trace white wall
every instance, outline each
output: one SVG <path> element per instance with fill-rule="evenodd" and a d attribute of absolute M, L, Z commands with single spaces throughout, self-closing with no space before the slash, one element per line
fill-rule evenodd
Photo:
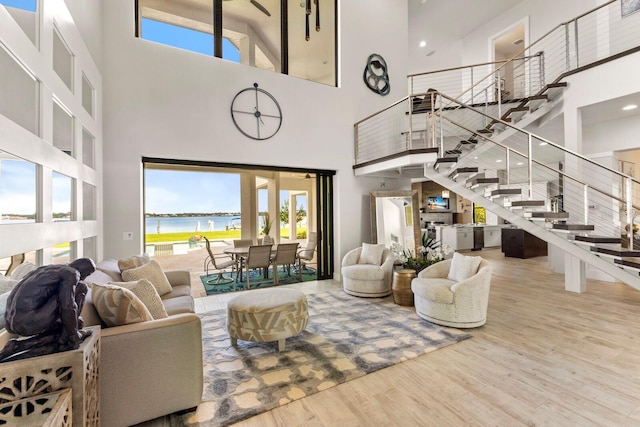
<path fill-rule="evenodd" d="M 103 3 L 105 100 L 104 104 L 105 256 L 121 257 L 140 252 L 142 248 L 142 181 L 141 156 L 166 158 L 336 170 L 334 196 L 336 271 L 343 254 L 370 237 L 369 192 L 380 187 L 379 180 L 353 177 L 353 122 L 388 105 L 406 95 L 407 2 L 379 1 L 373 9 L 366 0 L 340 2 L 341 85 L 336 88 L 185 51 L 134 38 L 134 2 L 127 0 L 110 0 Z M 272 94 L 279 102 L 283 112 L 283 122 L 280 132 L 269 140 L 258 142 L 243 137 L 232 123 L 229 110 L 233 95 L 255 82 Z M 366 59 L 372 52 L 385 57 L 391 78 L 391 95 L 384 97 L 374 94 L 362 82 Z M 386 180 L 386 190 L 395 185 L 409 189 L 409 182 L 394 183 Z M 134 241 L 122 241 L 123 231 L 134 231 Z"/>

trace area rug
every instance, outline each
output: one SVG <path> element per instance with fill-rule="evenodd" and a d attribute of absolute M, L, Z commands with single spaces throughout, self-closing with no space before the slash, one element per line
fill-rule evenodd
<path fill-rule="evenodd" d="M 210 284 L 206 282 L 217 277 L 217 273 L 208 276 L 204 275 L 200 277 L 207 294 L 208 295 L 247 290 L 247 281 L 243 281 L 235 282 L 235 273 L 224 273 L 225 280 L 233 280 L 229 283 L 217 284 Z M 250 271 L 252 283 L 251 284 L 251 289 L 256 289 L 274 286 L 272 269 L 270 267 L 268 276 L 272 279 L 263 282 L 262 274 L 255 270 Z M 278 275 L 279 284 L 290 284 L 299 282 L 297 273 L 291 272 L 291 277 L 281 270 L 283 269 L 278 269 Z M 304 269 L 302 276 L 302 282 L 306 281 L 317 280 L 317 272 L 313 269 Z"/>
<path fill-rule="evenodd" d="M 226 310 L 218 310 L 201 314 L 202 322 L 205 385 L 202 402 L 195 413 L 174 417 L 171 425 L 225 426 L 387 367 L 471 337 L 472 336 L 457 329 L 440 327 L 419 318 L 412 307 L 403 307 L 394 304 L 391 297 L 367 299 L 350 296 L 340 290 L 308 295 L 310 319 L 307 329 L 298 336 L 286 339 L 285 351 L 278 353 L 276 343 L 256 343 L 238 340 L 238 347 L 232 347 L 225 327 Z"/>

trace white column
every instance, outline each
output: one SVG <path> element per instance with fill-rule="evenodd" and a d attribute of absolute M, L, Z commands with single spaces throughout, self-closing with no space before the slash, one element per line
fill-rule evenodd
<path fill-rule="evenodd" d="M 251 172 L 241 174 L 241 239 L 252 239 L 256 244 L 256 239 L 258 232 L 257 214 L 258 210 L 256 183 L 256 176 Z"/>
<path fill-rule="evenodd" d="M 564 123 L 565 147 L 573 152 L 582 153 L 582 123 L 581 110 L 574 107 L 564 109 Z M 573 292 L 581 293 L 586 291 L 586 273 L 585 263 L 579 259 L 569 254 L 565 254 L 565 290 Z M 569 222 L 576 223 L 584 221 L 584 216 L 579 214 L 584 211 L 583 207 L 579 205 L 583 200 L 583 187 L 574 182 L 570 182 L 566 178 L 563 185 L 564 205 L 566 211 L 570 212 L 570 217 Z M 567 174 L 580 179 L 582 174 L 581 168 L 574 156 L 568 155 L 565 158 L 565 170 Z"/>

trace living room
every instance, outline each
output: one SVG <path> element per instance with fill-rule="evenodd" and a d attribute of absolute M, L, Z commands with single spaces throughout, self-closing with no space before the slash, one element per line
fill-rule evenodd
<path fill-rule="evenodd" d="M 370 233 L 368 194 L 374 190 L 410 189 L 410 180 L 353 176 L 353 123 L 407 95 L 407 73 L 486 61 L 486 38 L 528 15 L 531 41 L 558 23 L 575 17 L 597 3 L 580 1 L 563 2 L 561 7 L 550 1 L 501 2 L 486 21 L 446 42 L 429 58 L 413 38 L 415 10 L 426 6 L 419 2 L 382 2 L 374 7 L 362 0 L 342 2 L 339 8 L 338 86 L 323 85 L 142 40 L 135 37 L 135 2 L 123 0 L 110 1 L 50 0 L 39 2 L 37 41 L 33 42 L 11 14 L 0 5 L 0 37 L 3 59 L 17 60 L 27 76 L 5 99 L 30 99 L 18 116 L 32 116 L 31 126 L 17 125 L 16 112 L 7 112 L 13 101 L 0 103 L 0 150 L 33 163 L 43 173 L 37 184 L 38 220 L 27 224 L 3 225 L 0 259 L 20 253 L 34 253 L 37 265 L 51 264 L 56 244 L 71 242 L 73 257 L 124 258 L 143 252 L 142 161 L 144 157 L 334 170 L 334 277 L 338 281 L 342 255 L 368 240 Z M 510 316 L 529 314 L 518 326 L 535 330 L 534 322 L 542 322 L 535 341 L 541 345 L 529 361 L 558 351 L 552 344 L 545 346 L 543 336 L 552 332 L 555 321 L 576 324 L 589 321 L 575 311 L 591 312 L 595 318 L 613 322 L 633 336 L 634 330 L 624 316 L 631 316 L 637 299 L 631 290 L 616 289 L 618 297 L 598 289 L 589 304 L 570 310 L 575 317 L 561 317 L 562 305 L 573 306 L 573 295 L 555 291 L 564 279 L 552 275 L 538 288 L 534 277 L 517 286 L 525 295 L 510 307 L 509 283 L 519 276 L 535 275 L 547 265 L 523 262 L 510 264 L 498 275 L 503 287 L 496 293 L 496 328 L 510 329 Z M 418 386 L 399 396 L 392 377 L 375 377 L 362 384 L 346 386 L 329 398 L 316 395 L 310 411 L 299 401 L 268 420 L 301 424 L 320 416 L 327 425 L 340 419 L 319 414 L 324 403 L 340 407 L 357 405 L 359 400 L 344 395 L 365 396 L 367 388 L 383 389 L 363 405 L 372 411 L 379 404 L 386 406 L 377 423 L 420 423 L 420 418 L 390 419 L 395 395 L 406 405 L 414 404 L 410 396 L 423 393 Z M 277 99 L 283 110 L 283 126 L 273 138 L 265 141 L 249 140 L 237 130 L 228 112 L 235 94 L 257 82 Z M 438 382 L 450 397 L 471 397 L 462 379 L 448 390 L 445 376 L 438 371 L 449 356 L 463 365 L 457 379 L 484 365 L 458 350 L 436 355 L 432 361 L 410 364 L 406 371 L 395 371 L 407 384 L 414 370 L 423 370 Z M 75 222 L 54 222 L 51 213 L 52 171 L 63 173 L 73 179 Z M 61 109 L 74 117 L 71 126 L 74 141 L 93 140 L 94 161 L 90 167 L 82 158 L 89 149 L 77 142 L 73 158 L 51 143 L 59 133 L 52 123 Z M 374 52 L 383 56 L 389 65 L 390 96 L 374 95 L 361 81 L 366 58 Z M 489 329 L 475 351 L 484 351 L 481 361 L 488 363 L 495 356 L 508 358 L 512 364 L 492 371 L 496 376 L 519 369 L 515 353 L 491 350 L 495 330 Z M 47 59 L 59 54 L 59 39 L 73 53 L 72 92 Z M 563 392 L 557 390 L 554 398 L 543 398 L 544 383 L 524 384 L 539 407 L 555 407 Z M 633 138 L 621 138 L 616 147 L 602 143 L 614 138 L 603 137 L 591 140 L 594 153 L 633 147 Z M 620 80 L 611 83 L 616 96 L 640 91 L 628 74 L 620 71 Z M 621 365 L 634 363 L 633 348 L 622 354 L 623 335 L 610 344 Z M 482 398 L 467 403 L 479 411 L 492 412 L 479 389 L 486 377 L 475 373 L 476 394 Z M 606 397 L 615 396 L 627 412 L 637 417 L 637 400 L 618 391 Z M 611 96 L 595 90 L 583 96 L 588 99 L 573 104 L 573 111 Z M 347 418 L 366 425 L 366 409 L 346 409 Z M 627 121 L 616 123 L 624 135 L 637 135 L 637 122 Z M 509 347 L 528 350 L 512 330 Z M 575 77 L 576 83 L 593 88 L 593 75 Z M 507 400 L 497 380 L 486 387 Z M 608 386 L 636 387 L 617 376 Z M 441 403 L 439 411 L 449 413 L 444 399 L 429 392 L 430 398 Z M 88 112 L 83 98 L 83 86 L 93 94 Z M 603 367 L 586 365 L 584 374 L 600 374 Z M 593 391 L 584 377 L 576 381 L 585 393 Z M 557 368 L 540 364 L 547 378 Z M 487 422 L 475 418 L 467 412 L 462 421 Z M 579 343 L 568 349 L 579 359 Z M 604 326 L 602 334 L 592 339 L 608 341 Z M 535 375 L 535 369 L 522 374 L 521 380 Z M 545 310 L 555 310 L 550 319 L 543 319 Z M 133 232 L 131 240 L 122 238 L 125 232 Z M 551 294 L 559 303 L 545 302 Z M 451 375 L 453 367 L 441 367 Z M 570 404 L 581 405 L 577 396 Z"/>

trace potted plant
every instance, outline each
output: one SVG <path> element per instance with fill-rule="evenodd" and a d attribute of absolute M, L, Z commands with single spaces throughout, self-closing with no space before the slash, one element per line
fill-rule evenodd
<path fill-rule="evenodd" d="M 262 214 L 264 218 L 264 225 L 262 231 L 263 235 L 268 236 L 270 232 L 272 224 L 273 224 L 273 220 L 270 219 L 270 215 L 269 212 L 265 212 Z"/>

